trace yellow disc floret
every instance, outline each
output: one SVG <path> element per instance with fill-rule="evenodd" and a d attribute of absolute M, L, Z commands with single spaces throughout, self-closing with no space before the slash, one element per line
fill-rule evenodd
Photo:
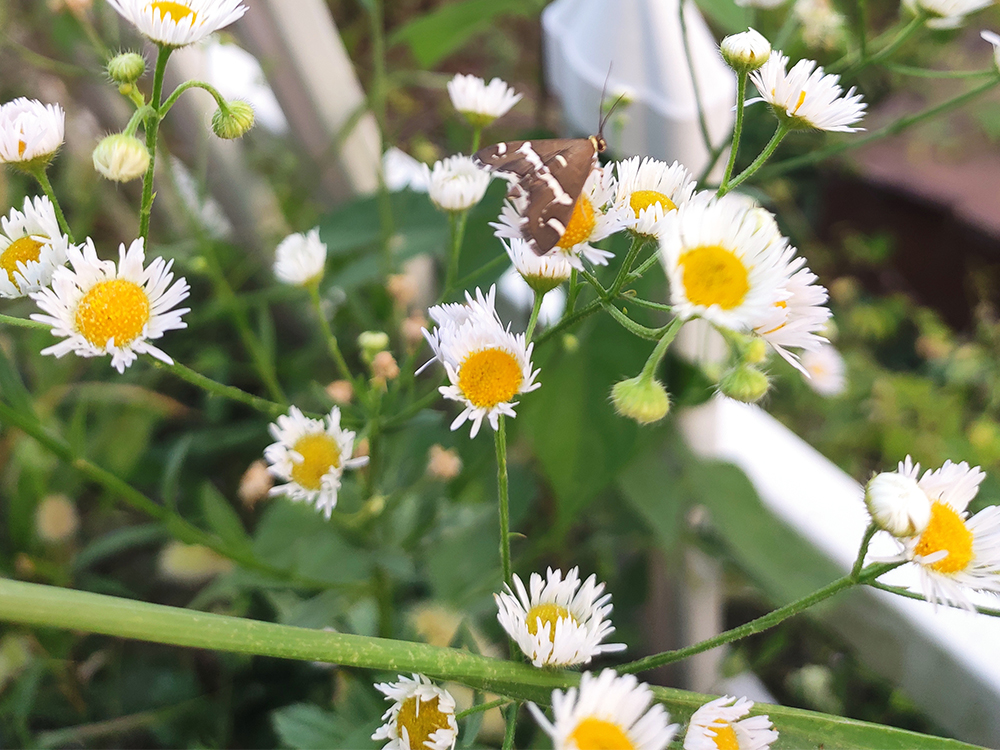
<path fill-rule="evenodd" d="M 749 289 L 748 271 L 739 258 L 732 252 L 720 246 L 710 245 L 695 248 L 681 255 L 678 261 L 683 270 L 683 281 L 687 298 L 690 302 L 707 307 L 716 305 L 725 310 L 736 308 L 742 303 Z"/>
<path fill-rule="evenodd" d="M 930 564 L 931 569 L 944 574 L 952 574 L 962 571 L 967 567 L 973 556 L 973 535 L 959 514 L 948 505 L 936 500 L 931 507 L 931 519 L 921 536 L 914 551 L 917 556 L 927 556 L 943 550 L 947 551 L 948 555 L 942 559 Z"/>
<path fill-rule="evenodd" d="M 559 619 L 569 619 L 576 622 L 576 618 L 564 607 L 553 603 L 546 603 L 534 606 L 526 613 L 526 624 L 529 632 L 533 635 L 537 635 L 539 628 L 539 619 L 543 627 L 545 623 L 549 625 L 549 642 L 554 642 L 556 624 Z"/>
<path fill-rule="evenodd" d="M 175 23 L 180 21 L 190 15 L 192 24 L 197 20 L 197 14 L 189 7 L 180 2 L 172 0 L 155 0 L 146 7 L 157 12 L 163 21 L 168 15 Z"/>
<path fill-rule="evenodd" d="M 18 262 L 25 263 L 38 261 L 43 243 L 36 240 L 29 236 L 25 236 L 13 241 L 0 255 L 0 269 L 6 271 L 9 281 L 16 286 L 15 275 Z"/>
<path fill-rule="evenodd" d="M 713 724 L 709 726 L 709 730 L 714 733 L 713 741 L 718 750 L 740 750 L 739 742 L 734 729 L 729 722 L 722 720 L 716 720 Z"/>
<path fill-rule="evenodd" d="M 589 239 L 593 233 L 596 224 L 594 207 L 587 196 L 581 195 L 575 205 L 569 222 L 563 235 L 556 245 L 563 249 L 568 249 Z"/>
<path fill-rule="evenodd" d="M 150 318 L 150 302 L 145 290 L 137 283 L 124 279 L 113 279 L 96 284 L 81 298 L 75 313 L 76 330 L 91 344 L 102 349 L 113 339 L 115 346 L 125 347 L 141 335 Z"/>
<path fill-rule="evenodd" d="M 410 748 L 414 750 L 425 748 L 426 744 L 437 730 L 449 728 L 449 715 L 439 710 L 439 699 L 437 695 L 429 699 L 421 701 L 417 696 L 412 696 L 403 702 L 397 715 L 396 722 L 397 732 L 401 738 L 405 728 Z"/>
<path fill-rule="evenodd" d="M 335 439 L 326 433 L 304 435 L 293 445 L 292 449 L 304 457 L 302 462 L 293 464 L 291 479 L 305 489 L 319 491 L 322 487 L 322 478 L 332 469 L 339 468 L 341 463 L 340 449 Z"/>
<path fill-rule="evenodd" d="M 636 190 L 631 195 L 629 201 L 631 207 L 637 219 L 641 210 L 648 208 L 657 203 L 661 204 L 664 214 L 677 208 L 676 204 L 664 193 L 652 190 Z"/>
<path fill-rule="evenodd" d="M 634 750 L 635 746 L 621 727 L 612 722 L 592 717 L 587 717 L 578 724 L 568 738 L 570 747 L 575 745 L 580 750 Z"/>
<path fill-rule="evenodd" d="M 479 408 L 490 409 L 501 403 L 510 401 L 519 391 L 523 381 L 523 374 L 521 366 L 513 354 L 505 350 L 497 348 L 491 348 L 470 353 L 461 364 L 459 372 L 458 387 L 471 404 Z"/>

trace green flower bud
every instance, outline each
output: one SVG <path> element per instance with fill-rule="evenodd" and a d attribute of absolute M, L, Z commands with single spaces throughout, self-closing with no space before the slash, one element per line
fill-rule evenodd
<path fill-rule="evenodd" d="M 766 361 L 768 354 L 768 349 L 767 344 L 763 338 L 757 337 L 753 337 L 748 343 L 744 352 L 744 362 L 751 365 L 761 364 Z"/>
<path fill-rule="evenodd" d="M 144 75 L 146 68 L 145 60 L 140 54 L 133 52 L 128 52 L 117 55 L 107 63 L 107 72 L 112 81 L 121 85 L 134 83 Z"/>
<path fill-rule="evenodd" d="M 726 396 L 747 403 L 756 403 L 769 391 L 770 383 L 767 375 L 753 366 L 741 364 L 725 373 L 719 383 L 720 392 Z"/>
<path fill-rule="evenodd" d="M 253 127 L 255 120 L 254 108 L 245 101 L 235 100 L 227 103 L 225 108 L 221 107 L 215 112 L 212 118 L 212 129 L 217 136 L 224 139 L 234 139 L 242 137 Z"/>
<path fill-rule="evenodd" d="M 612 404 L 619 415 L 632 419 L 641 424 L 649 424 L 660 420 L 666 416 L 670 408 L 670 397 L 662 384 L 653 377 L 641 375 L 618 382 L 612 387 L 611 396 Z"/>
<path fill-rule="evenodd" d="M 119 182 L 126 182 L 143 176 L 147 169 L 150 161 L 150 156 L 145 144 L 133 136 L 119 133 L 105 137 L 94 150 L 92 156 L 95 169 L 108 179 Z"/>
<path fill-rule="evenodd" d="M 375 356 L 382 351 L 388 349 L 390 342 L 388 334 L 381 331 L 365 331 L 359 335 L 357 341 L 358 345 L 362 351 L 362 355 L 365 360 L 370 363 L 374 360 Z"/>

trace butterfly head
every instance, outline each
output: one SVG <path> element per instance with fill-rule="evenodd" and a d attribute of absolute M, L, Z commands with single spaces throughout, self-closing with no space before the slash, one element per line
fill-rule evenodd
<path fill-rule="evenodd" d="M 599 134 L 590 136 L 589 139 L 597 153 L 603 153 L 607 148 L 607 143 L 603 135 Z"/>

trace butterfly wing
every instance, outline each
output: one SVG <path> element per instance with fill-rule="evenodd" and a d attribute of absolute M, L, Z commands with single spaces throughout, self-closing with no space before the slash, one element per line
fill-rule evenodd
<path fill-rule="evenodd" d="M 515 141 L 486 147 L 473 155 L 477 164 L 512 181 L 512 192 L 526 200 L 521 222 L 521 234 L 536 254 L 543 255 L 550 251 L 564 234 L 579 196 L 596 160 L 597 152 L 591 138 L 530 141 Z"/>

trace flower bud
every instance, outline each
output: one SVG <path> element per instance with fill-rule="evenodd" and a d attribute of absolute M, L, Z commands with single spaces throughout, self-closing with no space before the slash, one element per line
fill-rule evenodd
<path fill-rule="evenodd" d="M 379 352 L 387 349 L 390 343 L 389 335 L 384 332 L 380 331 L 364 331 L 358 337 L 357 342 L 362 351 L 362 355 L 366 362 L 371 363 Z"/>
<path fill-rule="evenodd" d="M 771 45 L 765 37 L 750 27 L 747 31 L 725 37 L 721 43 L 720 48 L 724 60 L 735 72 L 744 74 L 758 69 L 767 61 L 771 52 Z"/>
<path fill-rule="evenodd" d="M 256 460 L 250 465 L 241 478 L 238 488 L 238 496 L 245 507 L 252 509 L 257 503 L 266 498 L 274 483 L 273 477 L 268 470 L 265 460 Z"/>
<path fill-rule="evenodd" d="M 161 575 L 166 579 L 180 584 L 195 585 L 203 583 L 220 574 L 230 572 L 233 567 L 232 561 L 203 545 L 188 545 L 178 541 L 171 541 L 161 551 L 158 558 L 158 568 Z"/>
<path fill-rule="evenodd" d="M 669 395 L 661 383 L 652 377 L 641 374 L 636 377 L 618 382 L 612 387 L 611 396 L 612 404 L 619 415 L 632 419 L 641 424 L 648 424 L 658 421 L 666 416 L 670 407 Z"/>
<path fill-rule="evenodd" d="M 74 504 L 66 495 L 49 495 L 40 502 L 36 510 L 35 519 L 36 531 L 40 539 L 46 542 L 55 544 L 67 541 L 75 534 L 79 527 L 79 517 Z"/>
<path fill-rule="evenodd" d="M 119 182 L 127 182 L 143 176 L 147 169 L 150 161 L 150 156 L 145 144 L 133 136 L 119 133 L 105 137 L 94 150 L 92 156 L 95 169 L 108 179 Z"/>
<path fill-rule="evenodd" d="M 336 403 L 342 405 L 349 404 L 353 398 L 353 387 L 350 381 L 346 380 L 336 380 L 327 385 L 325 390 L 328 396 Z"/>
<path fill-rule="evenodd" d="M 229 140 L 239 138 L 246 134 L 255 124 L 255 114 L 252 106 L 247 102 L 239 100 L 234 100 L 219 108 L 212 117 L 212 130 L 218 137 Z"/>
<path fill-rule="evenodd" d="M 864 501 L 873 521 L 882 529 L 897 537 L 915 536 L 923 532 L 930 520 L 931 514 L 931 502 L 913 477 L 895 472 L 883 472 L 872 478 L 866 486 Z"/>
<path fill-rule="evenodd" d="M 400 370 L 396 361 L 391 352 L 384 350 L 377 353 L 372 360 L 372 368 L 373 376 L 384 381 L 393 380 L 399 376 Z"/>
<path fill-rule="evenodd" d="M 460 474 L 462 469 L 462 461 L 455 449 L 446 449 L 438 443 L 430 447 L 426 472 L 430 478 L 446 482 L 452 480 Z"/>
<path fill-rule="evenodd" d="M 742 363 L 725 373 L 719 383 L 720 392 L 727 397 L 746 403 L 756 403 L 766 394 L 770 386 L 769 380 L 766 374 L 754 367 Z"/>
<path fill-rule="evenodd" d="M 768 347 L 766 341 L 760 337 L 753 337 L 747 344 L 746 348 L 743 355 L 743 361 L 748 364 L 756 365 L 765 362 L 768 356 Z"/>
<path fill-rule="evenodd" d="M 146 63 L 142 55 L 134 52 L 125 52 L 114 57 L 107 63 L 107 72 L 112 81 L 120 85 L 133 84 L 143 76 L 146 70 Z"/>

